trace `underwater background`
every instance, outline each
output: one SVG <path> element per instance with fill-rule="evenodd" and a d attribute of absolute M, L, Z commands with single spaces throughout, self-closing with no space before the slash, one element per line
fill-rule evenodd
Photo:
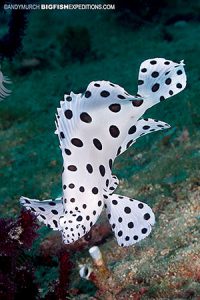
<path fill-rule="evenodd" d="M 2 72 L 12 80 L 12 85 L 6 85 L 12 90 L 12 94 L 0 103 L 0 299 L 145 299 L 200 299 L 199 203 L 200 193 L 200 131 L 200 107 L 199 103 L 200 87 L 200 2 L 183 0 L 163 1 L 154 0 L 122 1 L 93 1 L 89 3 L 115 4 L 115 10 L 32 10 L 24 11 L 4 10 L 3 5 L 9 1 L 2 1 L 0 5 L 0 52 Z M 153 209 L 156 216 L 156 223 L 150 236 L 136 245 L 126 248 L 119 247 L 114 239 L 108 222 L 102 217 L 92 230 L 90 235 L 71 245 L 63 245 L 59 234 L 39 225 L 33 216 L 21 209 L 19 199 L 22 195 L 37 199 L 48 199 L 60 196 L 62 189 L 61 181 L 62 159 L 55 130 L 55 111 L 66 92 L 83 92 L 90 81 L 97 80 L 107 80 L 120 85 L 133 95 L 137 93 L 137 78 L 140 65 L 144 60 L 155 57 L 162 57 L 178 62 L 184 58 L 188 81 L 186 89 L 181 93 L 157 105 L 146 112 L 144 117 L 150 117 L 165 121 L 171 125 L 171 129 L 146 136 L 138 140 L 136 144 L 116 160 L 113 173 L 117 175 L 120 180 L 118 192 L 148 203 Z M 114 279 L 111 287 L 84 279 L 79 276 L 79 264 L 93 264 L 88 251 L 93 244 L 99 246 L 106 260 L 106 264 Z M 41 1 L 41 3 L 53 3 L 56 1 Z M 31 3 L 24 0 L 19 3 Z M 105 278 L 97 279 L 104 282 Z"/>

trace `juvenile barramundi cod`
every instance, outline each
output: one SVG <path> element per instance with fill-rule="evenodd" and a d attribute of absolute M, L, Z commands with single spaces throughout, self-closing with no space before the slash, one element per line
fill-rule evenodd
<path fill-rule="evenodd" d="M 61 231 L 64 244 L 69 244 L 74 242 L 85 235 L 97 221 L 104 207 L 118 243 L 121 246 L 129 246 L 143 239 L 150 234 L 155 218 L 151 208 L 146 204 L 140 201 L 116 194 L 114 192 L 119 182 L 116 176 L 112 175 L 112 168 L 115 158 L 128 149 L 140 137 L 149 133 L 170 128 L 165 122 L 151 119 L 140 119 L 146 110 L 158 103 L 182 91 L 186 85 L 186 78 L 183 61 L 177 63 L 161 58 L 147 59 L 141 64 L 139 72 L 138 91 L 136 96 L 131 95 L 118 85 L 107 81 L 94 81 L 89 84 L 84 94 L 75 94 L 65 95 L 64 100 L 60 102 L 60 106 L 57 110 L 56 121 L 56 132 L 59 138 L 63 159 L 62 185 L 63 189 L 62 197 L 54 200 L 48 200 L 42 201 L 21 197 L 20 202 L 37 216 L 38 220 L 55 230 Z"/>

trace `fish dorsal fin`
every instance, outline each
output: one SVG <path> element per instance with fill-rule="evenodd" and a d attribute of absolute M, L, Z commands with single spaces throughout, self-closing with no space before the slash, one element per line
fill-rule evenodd
<path fill-rule="evenodd" d="M 160 130 L 169 129 L 170 127 L 170 125 L 164 122 L 158 120 L 150 119 L 152 118 L 149 118 L 145 119 L 141 119 L 137 121 L 135 125 L 131 126 L 126 137 L 126 138 L 118 150 L 117 155 L 118 156 L 128 149 L 129 147 L 135 143 L 138 138 L 150 133 L 155 132 Z"/>
<path fill-rule="evenodd" d="M 186 84 L 186 76 L 184 68 L 184 62 L 176 63 L 172 61 L 161 58 L 154 58 L 146 60 L 141 64 L 139 72 L 138 83 L 138 94 L 142 96 L 144 99 L 148 99 L 154 105 L 159 102 L 164 100 L 180 92 L 185 88 Z"/>
<path fill-rule="evenodd" d="M 105 201 L 105 206 L 107 215 L 113 231 L 117 240 L 118 244 L 121 246 L 130 246 L 143 239 L 149 235 L 155 222 L 154 214 L 149 206 L 143 202 L 126 197 L 115 194 L 108 197 Z"/>
<path fill-rule="evenodd" d="M 51 199 L 42 201 L 34 199 L 30 199 L 26 197 L 20 197 L 20 202 L 26 209 L 31 211 L 36 216 L 38 220 L 47 226 L 53 229 L 54 230 L 61 230 L 59 219 L 63 214 L 63 209 L 62 198 L 58 198 L 54 200 Z"/>
<path fill-rule="evenodd" d="M 75 94 L 71 91 L 70 95 L 65 95 L 63 101 L 60 101 L 60 106 L 57 110 L 56 119 L 55 125 L 56 123 L 56 130 L 55 132 L 58 136 L 60 143 L 61 150 L 62 149 L 67 148 L 70 142 L 71 137 L 77 129 L 78 128 L 80 111 L 81 99 L 81 94 Z"/>
<path fill-rule="evenodd" d="M 120 86 L 109 81 L 103 81 L 105 80 L 101 81 L 92 81 L 87 87 L 85 92 L 82 97 L 84 101 L 83 100 L 83 104 L 82 108 L 87 108 L 88 110 L 93 109 L 97 109 L 105 106 L 107 107 L 109 102 L 113 102 L 114 101 L 118 102 L 123 103 L 127 101 L 131 101 L 139 98 L 136 96 L 130 95 L 124 88 Z"/>

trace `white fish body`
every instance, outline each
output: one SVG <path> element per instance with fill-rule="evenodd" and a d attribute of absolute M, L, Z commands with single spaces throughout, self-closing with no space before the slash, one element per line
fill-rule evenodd
<path fill-rule="evenodd" d="M 84 95 L 71 93 L 70 95 L 65 95 L 65 100 L 61 101 L 56 120 L 57 133 L 59 138 L 64 164 L 64 170 L 62 175 L 63 197 L 54 201 L 47 200 L 45 201 L 31 200 L 22 196 L 21 202 L 27 209 L 31 209 L 38 217 L 38 219 L 55 230 L 61 230 L 64 243 L 72 243 L 86 234 L 97 220 L 105 206 L 108 218 L 120 246 L 129 246 L 146 237 L 151 231 L 151 227 L 156 220 L 150 207 L 142 202 L 119 195 L 113 194 L 118 184 L 118 179 L 112 175 L 112 166 L 115 158 L 126 150 L 140 137 L 148 133 L 169 128 L 170 126 L 164 122 L 151 119 L 139 119 L 147 109 L 159 102 L 176 94 L 186 87 L 186 77 L 182 61 L 178 64 L 161 58 L 157 58 L 144 61 L 140 68 L 138 84 L 138 96 L 133 96 L 127 93 L 122 87 L 107 81 L 97 81 L 89 83 Z"/>

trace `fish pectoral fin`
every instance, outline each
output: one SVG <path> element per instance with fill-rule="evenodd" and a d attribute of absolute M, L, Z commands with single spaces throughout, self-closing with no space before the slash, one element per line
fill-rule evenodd
<path fill-rule="evenodd" d="M 26 197 L 21 197 L 20 200 L 21 205 L 23 205 L 26 209 L 31 211 L 37 218 L 38 220 L 54 230 L 61 230 L 60 223 L 60 218 L 63 214 L 63 209 L 62 198 L 58 198 L 54 200 L 51 199 L 42 201 L 34 199 L 30 199 Z"/>
<path fill-rule="evenodd" d="M 129 197 L 121 196 L 116 194 L 112 194 L 109 198 L 105 200 L 105 206 L 107 215 L 113 231 L 117 240 L 117 241 L 120 246 L 130 246 L 143 239 L 149 235 L 155 222 L 155 217 L 153 212 L 151 208 L 146 204 L 140 201 L 128 198 Z"/>
<path fill-rule="evenodd" d="M 131 146 L 135 143 L 137 139 L 147 134 L 161 130 L 168 129 L 171 127 L 170 125 L 166 123 L 161 121 L 148 118 L 146 119 L 142 119 L 138 120 L 136 124 L 129 128 L 128 134 L 126 138 L 122 144 L 119 148 L 117 154 L 118 156 L 128 149 Z"/>

